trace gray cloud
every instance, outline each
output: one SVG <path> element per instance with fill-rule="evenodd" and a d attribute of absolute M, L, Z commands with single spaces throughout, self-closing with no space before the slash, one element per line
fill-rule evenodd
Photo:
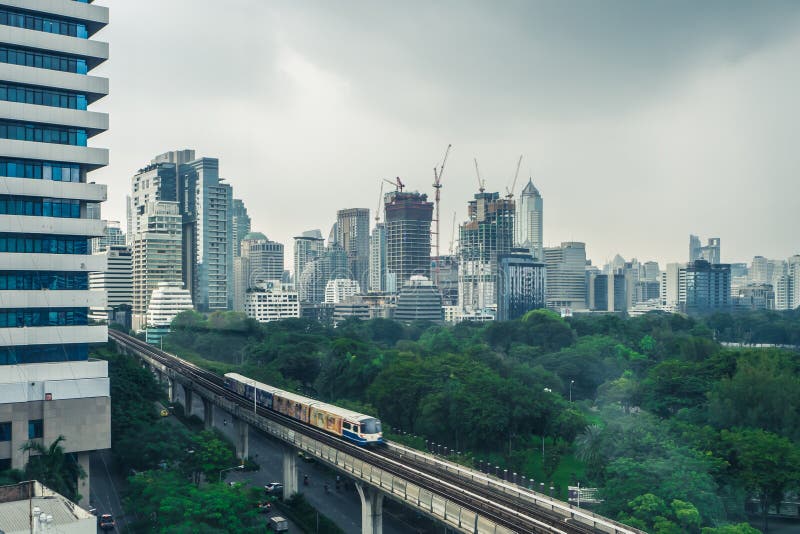
<path fill-rule="evenodd" d="M 449 241 L 452 212 L 461 218 L 475 185 L 472 157 L 477 156 L 492 188 L 504 190 L 520 152 L 545 198 L 545 240 L 551 243 L 569 239 L 586 240 L 591 257 L 599 263 L 619 252 L 642 259 L 684 260 L 688 232 L 722 236 L 724 260 L 744 260 L 757 253 L 781 257 L 798 251 L 793 228 L 800 223 L 793 128 L 800 118 L 795 100 L 800 86 L 795 59 L 800 51 L 797 2 L 400 2 L 214 2 L 190 0 L 108 2 L 113 22 L 99 37 L 111 41 L 112 59 L 102 69 L 111 79 L 112 94 L 97 107 L 111 112 L 112 130 L 96 139 L 112 150 L 112 164 L 94 177 L 111 185 L 106 214 L 123 219 L 123 201 L 131 174 L 157 152 L 186 146 L 221 159 L 221 170 L 250 209 L 256 229 L 291 246 L 291 236 L 318 226 L 326 234 L 338 208 L 376 206 L 379 178 L 401 174 L 414 189 L 429 190 L 433 167 L 449 142 L 455 144 L 443 191 L 443 242 Z"/>

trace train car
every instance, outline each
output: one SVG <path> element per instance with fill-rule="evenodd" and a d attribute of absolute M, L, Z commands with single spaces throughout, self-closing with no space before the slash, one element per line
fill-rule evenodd
<path fill-rule="evenodd" d="M 258 382 L 236 373 L 226 373 L 225 378 L 225 387 L 250 400 L 256 395 L 256 404 L 271 410 L 278 412 L 362 446 L 382 444 L 382 431 L 380 421 L 376 418 L 312 399 Z"/>
<path fill-rule="evenodd" d="M 225 388 L 230 390 L 252 401 L 255 390 L 256 398 L 256 404 L 271 410 L 273 409 L 273 394 L 278 389 L 263 383 L 258 382 L 236 373 L 228 373 L 224 375 Z"/>

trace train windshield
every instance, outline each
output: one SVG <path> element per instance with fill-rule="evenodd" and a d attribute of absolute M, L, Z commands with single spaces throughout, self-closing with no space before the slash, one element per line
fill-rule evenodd
<path fill-rule="evenodd" d="M 381 433 L 381 422 L 376 419 L 369 419 L 361 421 L 362 428 L 362 432 L 366 434 L 374 434 Z"/>

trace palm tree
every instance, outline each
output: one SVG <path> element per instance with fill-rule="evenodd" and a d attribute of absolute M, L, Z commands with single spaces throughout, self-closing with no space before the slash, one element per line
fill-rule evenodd
<path fill-rule="evenodd" d="M 47 447 L 36 441 L 29 441 L 22 446 L 21 451 L 29 453 L 29 459 L 25 467 L 25 476 L 29 479 L 35 479 L 57 492 L 74 501 L 81 500 L 77 492 L 78 480 L 86 478 L 86 473 L 71 454 L 66 454 L 60 443 L 66 439 L 62 434 Z"/>

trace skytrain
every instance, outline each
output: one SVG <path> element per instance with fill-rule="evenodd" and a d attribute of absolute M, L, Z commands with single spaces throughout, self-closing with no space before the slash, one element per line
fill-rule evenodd
<path fill-rule="evenodd" d="M 380 420 L 368 415 L 362 414 L 279 389 L 236 373 L 228 373 L 224 375 L 226 388 L 252 401 L 255 393 L 255 404 L 262 407 L 285 415 L 361 446 L 374 446 L 383 442 Z"/>

